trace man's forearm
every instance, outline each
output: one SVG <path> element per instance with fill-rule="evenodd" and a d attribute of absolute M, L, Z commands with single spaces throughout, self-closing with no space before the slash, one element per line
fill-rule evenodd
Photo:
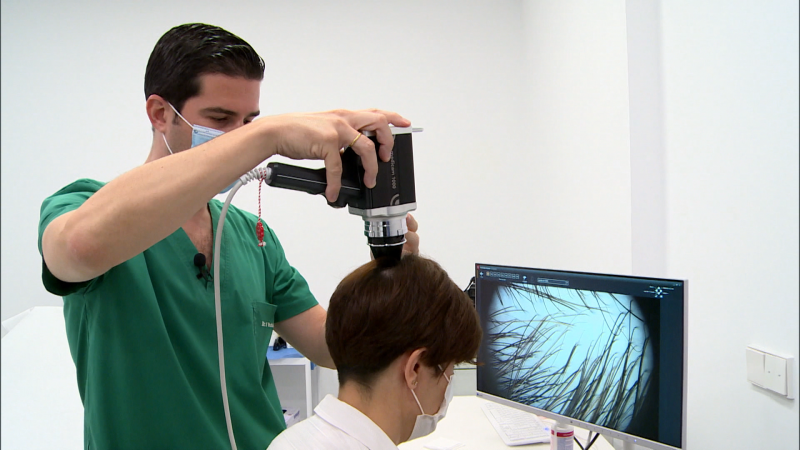
<path fill-rule="evenodd" d="M 275 324 L 275 331 L 302 354 L 317 365 L 335 370 L 335 365 L 330 355 L 325 338 L 325 327 L 327 312 L 319 304 L 310 309 L 291 318 Z"/>

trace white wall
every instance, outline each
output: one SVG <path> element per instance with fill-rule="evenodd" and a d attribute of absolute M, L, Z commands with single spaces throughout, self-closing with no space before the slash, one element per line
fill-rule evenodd
<path fill-rule="evenodd" d="M 794 1 L 670 1 L 662 2 L 664 113 L 668 247 L 668 274 L 690 279 L 689 334 L 689 441 L 693 448 L 798 448 L 798 403 L 756 388 L 746 382 L 745 347 L 749 345 L 794 357 L 794 392 L 798 392 L 798 243 L 798 2 Z"/>
<path fill-rule="evenodd" d="M 466 286 L 476 262 L 689 278 L 689 448 L 750 447 L 798 448 L 798 405 L 753 387 L 745 381 L 744 346 L 751 344 L 798 358 L 798 142 L 797 5 L 790 2 L 701 2 L 469 1 L 401 2 L 244 1 L 224 8 L 215 3 L 142 1 L 123 5 L 96 1 L 1 0 L 2 114 L 2 320 L 34 305 L 58 305 L 62 301 L 41 289 L 36 230 L 41 199 L 82 175 L 106 181 L 144 161 L 152 138 L 144 111 L 142 80 L 147 58 L 157 38 L 173 25 L 197 20 L 221 25 L 249 41 L 268 62 L 260 107 L 264 115 L 293 111 L 373 107 L 397 110 L 426 130 L 414 136 L 421 251 L 439 261 L 458 283 Z M 264 215 L 324 306 L 340 277 L 368 258 L 359 218 L 327 207 L 322 198 L 265 187 Z M 255 212 L 257 189 L 247 186 L 233 202 Z M 319 382 L 324 392 L 336 388 L 328 370 Z M 724 437 L 731 424 L 749 424 Z"/>
<path fill-rule="evenodd" d="M 426 130 L 414 136 L 418 208 L 424 252 L 444 264 L 458 283 L 466 286 L 474 270 L 473 241 L 506 214 L 501 211 L 488 215 L 476 211 L 474 199 L 488 200 L 487 185 L 509 205 L 520 195 L 511 188 L 527 189 L 524 169 L 531 157 L 521 154 L 524 99 L 519 93 L 523 78 L 522 21 L 519 2 L 404 2 L 401 6 L 365 1 L 243 2 L 234 9 L 209 3 L 145 1 L 118 6 L 112 2 L 2 1 L 2 138 L 3 280 L 27 280 L 23 283 L 2 283 L 2 318 L 6 318 L 36 304 L 60 304 L 61 300 L 45 292 L 39 280 L 41 262 L 36 249 L 36 230 L 41 200 L 62 186 L 83 175 L 106 181 L 145 161 L 152 137 L 144 110 L 143 75 L 149 53 L 158 38 L 173 25 L 195 20 L 218 24 L 246 38 L 268 62 L 260 106 L 263 115 L 296 111 L 377 107 L 398 111 Z M 369 258 L 361 218 L 327 207 L 323 197 L 268 188 L 263 192 L 266 220 L 279 233 L 290 259 L 306 276 L 323 305 L 342 276 Z M 530 223 L 511 223 L 507 237 L 496 237 L 498 250 L 531 234 Z M 245 187 L 233 202 L 250 211 L 257 211 L 257 189 Z M 517 180 L 511 185 L 496 177 L 504 172 Z M 482 253 L 487 260 L 504 260 L 490 252 Z M 525 252 L 514 258 L 517 263 L 529 262 Z"/>
<path fill-rule="evenodd" d="M 497 173 L 494 183 L 514 184 L 509 196 L 492 192 L 493 203 L 486 199 L 485 205 L 496 204 L 484 218 L 483 229 L 497 229 L 483 245 L 475 245 L 469 256 L 474 260 L 546 268 L 623 273 L 631 273 L 631 194 L 625 2 L 531 1 L 524 3 L 526 72 L 523 89 L 526 95 L 526 119 L 517 145 Z M 516 232 L 517 222 L 525 223 L 521 235 Z"/>

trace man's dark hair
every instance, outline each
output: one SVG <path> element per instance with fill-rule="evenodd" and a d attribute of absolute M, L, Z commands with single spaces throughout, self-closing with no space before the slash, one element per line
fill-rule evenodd
<path fill-rule="evenodd" d="M 217 26 L 198 23 L 191 23 L 174 27 L 163 35 L 156 44 L 151 54 L 146 68 L 144 89 L 146 98 L 153 94 L 159 95 L 172 104 L 180 112 L 186 101 L 199 94 L 200 86 L 199 79 L 200 75 L 213 73 L 262 81 L 265 68 L 264 61 L 247 42 L 235 35 Z"/>
<path fill-rule="evenodd" d="M 399 261 L 389 258 L 379 258 L 361 266 L 342 280 L 331 297 L 326 321 L 326 341 L 337 369 L 340 386 L 351 380 L 361 386 L 363 392 L 369 393 L 375 377 L 403 354 L 423 347 L 427 349 L 421 358 L 422 362 L 439 372 L 437 366 L 451 363 L 474 362 L 482 335 L 477 313 L 470 298 L 451 279 L 441 266 L 432 260 L 417 255 L 406 255 Z"/>

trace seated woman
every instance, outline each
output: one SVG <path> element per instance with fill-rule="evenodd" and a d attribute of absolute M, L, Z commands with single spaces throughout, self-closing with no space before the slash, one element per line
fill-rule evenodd
<path fill-rule="evenodd" d="M 398 444 L 431 433 L 445 413 L 452 394 L 452 379 L 455 363 L 474 362 L 482 333 L 472 301 L 435 261 L 418 256 L 406 255 L 400 261 L 382 257 L 363 265 L 343 279 L 331 297 L 327 315 L 326 341 L 338 371 L 339 387 L 338 398 L 327 395 L 314 410 L 315 415 L 293 426 L 277 436 L 268 450 L 303 449 L 396 449 Z"/>

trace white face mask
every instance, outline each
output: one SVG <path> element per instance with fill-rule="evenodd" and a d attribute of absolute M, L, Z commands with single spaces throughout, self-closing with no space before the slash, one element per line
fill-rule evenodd
<path fill-rule="evenodd" d="M 172 104 L 168 102 L 168 103 L 175 113 L 186 123 L 192 128 L 192 148 L 202 144 L 224 133 L 223 131 L 218 130 L 207 127 L 192 124 L 182 116 Z M 228 191 L 237 183 L 235 182 L 220 192 L 222 194 Z M 164 140 L 170 154 L 174 154 L 173 153 L 164 135 L 162 134 Z"/>
<path fill-rule="evenodd" d="M 442 403 L 438 411 L 435 415 L 431 415 L 425 414 L 423 409 L 414 391 L 410 390 L 421 410 L 422 414 L 417 416 L 415 424 L 411 434 L 408 440 L 411 440 L 431 434 L 435 429 L 439 421 L 445 417 L 449 404 L 453 397 L 452 386 L 452 375 L 449 379 L 443 372 L 443 374 L 448 383 Z M 442 372 L 445 371 L 439 367 Z"/>

